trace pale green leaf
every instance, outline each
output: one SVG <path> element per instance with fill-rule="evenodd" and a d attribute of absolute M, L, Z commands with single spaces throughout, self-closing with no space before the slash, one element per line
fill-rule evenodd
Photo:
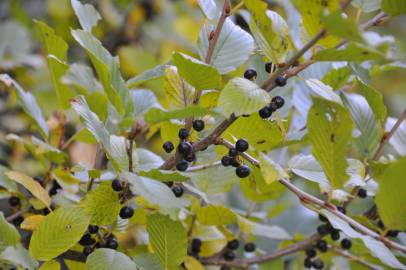
<path fill-rule="evenodd" d="M 406 1 L 402 0 L 382 0 L 381 5 L 382 10 L 390 14 L 391 15 L 395 15 L 393 16 L 404 14 L 402 13 L 406 13 Z"/>
<path fill-rule="evenodd" d="M 177 68 L 179 75 L 198 90 L 216 89 L 220 88 L 221 82 L 221 76 L 217 70 L 211 66 L 210 66 L 205 63 L 191 57 L 185 54 L 175 52 L 172 57 L 174 64 Z"/>
<path fill-rule="evenodd" d="M 155 107 L 159 108 L 161 107 L 159 104 L 157 99 L 155 95 L 152 91 L 140 89 L 136 89 L 138 90 L 132 91 L 130 92 L 131 96 L 134 106 L 134 112 L 133 112 L 135 116 L 140 117 L 144 115 L 149 109 Z"/>
<path fill-rule="evenodd" d="M 347 83 L 349 76 L 350 78 L 351 73 L 350 69 L 346 66 L 339 68 L 333 68 L 324 75 L 321 81 L 326 85 L 330 86 L 334 89 L 338 89 L 345 85 Z"/>
<path fill-rule="evenodd" d="M 312 152 L 315 157 L 320 163 L 327 177 L 332 188 L 341 188 L 349 177 L 346 173 L 347 162 L 345 158 L 347 145 L 351 137 L 353 123 L 352 123 L 350 114 L 339 104 L 324 99 L 314 98 L 313 101 L 313 105 L 308 113 L 307 124 L 309 135 L 308 133 L 312 146 Z"/>
<path fill-rule="evenodd" d="M 369 13 L 380 9 L 381 0 L 354 0 L 353 2 L 352 0 L 352 5 L 358 8 L 359 8 L 365 12 Z"/>
<path fill-rule="evenodd" d="M 183 80 L 177 72 L 173 67 L 168 67 L 170 68 L 166 68 L 165 72 L 164 89 L 166 94 L 170 100 L 171 106 L 178 109 L 186 106 L 193 103 L 193 101 L 195 90 L 193 87 Z"/>
<path fill-rule="evenodd" d="M 8 246 L 13 246 L 20 242 L 20 235 L 17 230 L 12 224 L 8 223 L 4 216 L 3 212 L 0 212 L 0 251 L 2 251 Z"/>
<path fill-rule="evenodd" d="M 236 77 L 229 81 L 221 92 L 219 97 L 218 106 L 221 108 L 227 117 L 233 113 L 237 116 L 245 114 L 251 114 L 256 112 L 269 103 L 271 99 L 266 91 L 262 89 L 254 83 L 246 79 Z"/>
<path fill-rule="evenodd" d="M 85 231 L 86 231 L 89 224 L 89 218 L 83 208 L 75 207 L 70 207 L 66 208 L 59 208 L 48 215 L 43 219 L 38 228 L 33 233 L 31 238 L 29 250 L 35 259 L 47 261 L 53 259 L 73 246 L 78 242 Z"/>
<path fill-rule="evenodd" d="M 138 172 L 138 175 L 143 176 L 157 180 L 168 182 L 166 181 L 183 182 L 189 180 L 190 178 L 184 175 L 179 172 L 173 171 L 168 171 L 156 169 L 150 169 L 152 170 Z"/>
<path fill-rule="evenodd" d="M 90 218 L 90 223 L 92 224 L 101 226 L 113 224 L 116 220 L 120 210 L 121 206 L 119 197 L 118 193 L 113 190 L 110 183 L 105 183 L 107 184 L 102 184 L 90 192 L 86 194 L 85 198 L 81 203 L 81 205 L 85 210 L 87 214 Z"/>
<path fill-rule="evenodd" d="M 49 130 L 43 115 L 39 106 L 36 101 L 34 96 L 30 92 L 26 92 L 16 81 L 6 74 L 0 74 L 0 81 L 4 83 L 8 87 L 14 86 L 16 90 L 18 99 L 22 106 L 24 110 L 35 122 L 39 128 L 39 130 L 44 139 L 47 139 L 49 134 Z"/>
<path fill-rule="evenodd" d="M 5 175 L 5 172 L 9 170 L 8 168 L 2 165 L 0 165 L 0 187 L 2 187 L 9 191 L 17 192 L 18 191 L 18 187 L 16 183 L 10 179 Z"/>
<path fill-rule="evenodd" d="M 146 253 L 142 254 L 141 254 L 134 257 L 134 260 L 139 270 L 163 270 L 158 257 L 154 254 Z"/>
<path fill-rule="evenodd" d="M 66 63 L 67 59 L 68 44 L 59 36 L 55 34 L 54 30 L 45 23 L 40 21 L 35 21 L 36 26 L 40 33 L 41 41 L 43 46 L 45 50 L 48 67 L 59 104 L 65 109 L 70 107 L 69 99 L 74 95 L 70 88 L 61 82 L 61 77 L 65 74 L 69 67 L 70 66 Z"/>
<path fill-rule="evenodd" d="M 208 19 L 212 20 L 218 17 L 220 13 L 220 11 L 216 4 L 215 0 L 198 0 L 199 5 L 205 15 Z"/>
<path fill-rule="evenodd" d="M 62 82 L 69 85 L 73 85 L 79 89 L 83 94 L 88 92 L 101 91 L 102 87 L 98 81 L 94 78 L 92 69 L 86 65 L 74 63 L 75 64 L 70 65 L 68 70 L 61 79 Z"/>
<path fill-rule="evenodd" d="M 19 244 L 15 246 L 10 246 L 6 248 L 3 252 L 0 253 L 0 261 L 4 260 L 5 261 L 9 262 L 14 265 L 17 266 L 23 267 L 25 269 L 33 270 L 38 269 L 38 262 L 32 258 L 31 254 L 20 244 Z"/>
<path fill-rule="evenodd" d="M 383 101 L 383 97 L 381 93 L 375 89 L 365 83 L 359 79 L 357 79 L 357 88 L 359 91 L 365 98 L 368 102 L 370 107 L 374 113 L 376 119 L 378 119 L 381 123 L 381 124 L 385 121 L 387 114 L 387 109 Z"/>
<path fill-rule="evenodd" d="M 352 18 L 344 17 L 341 10 L 338 10 L 326 16 L 322 16 L 322 22 L 324 26 L 328 33 L 339 37 L 348 41 L 363 42 L 363 39 L 360 33 L 358 23 Z"/>
<path fill-rule="evenodd" d="M 145 121 L 152 124 L 161 122 L 166 121 L 172 119 L 182 119 L 190 117 L 200 117 L 210 113 L 210 110 L 207 109 L 197 105 L 191 105 L 184 108 L 175 110 L 167 111 L 157 108 L 153 108 L 146 112 L 144 116 Z"/>
<path fill-rule="evenodd" d="M 377 50 L 358 43 L 350 42 L 345 46 L 338 49 L 334 48 L 322 50 L 316 53 L 313 59 L 320 61 L 350 61 L 354 62 L 359 63 L 370 60 L 381 61 L 385 60 L 386 56 L 381 52 Z"/>
<path fill-rule="evenodd" d="M 272 226 L 270 225 L 257 223 L 249 220 L 249 219 L 239 216 L 238 215 L 237 222 L 238 220 L 238 225 L 241 231 L 249 235 L 253 235 L 265 237 L 271 239 L 291 239 L 292 237 L 283 228 L 276 226 Z"/>
<path fill-rule="evenodd" d="M 173 221 L 168 217 L 158 213 L 150 215 L 147 219 L 147 231 L 149 236 L 149 240 L 155 254 L 159 257 L 161 264 L 165 270 L 170 270 L 175 269 L 183 262 L 186 257 L 187 251 L 187 231 L 179 221 Z"/>
<path fill-rule="evenodd" d="M 289 27 L 283 18 L 277 13 L 267 9 L 267 5 L 265 2 L 258 0 L 244 0 L 245 5 L 251 14 L 249 25 L 256 42 L 268 58 L 272 60 L 275 63 L 279 63 L 285 61 L 286 54 L 292 46 L 289 35 Z"/>
<path fill-rule="evenodd" d="M 260 168 L 261 173 L 264 180 L 266 184 L 271 184 L 276 181 L 282 178 L 290 178 L 280 165 L 275 162 L 268 156 L 260 152 L 259 155 L 258 159 L 261 165 Z"/>
<path fill-rule="evenodd" d="M 169 67 L 171 67 L 168 65 L 159 65 L 151 69 L 147 70 L 142 73 L 137 75 L 134 77 L 129 79 L 126 83 L 127 87 L 129 88 L 133 88 L 148 81 L 160 78 L 164 76 L 165 74 L 165 70 Z"/>
<path fill-rule="evenodd" d="M 93 252 L 87 257 L 86 264 L 88 270 L 136 270 L 136 264 L 126 255 L 118 251 L 111 249 L 104 248 L 100 248 Z"/>
<path fill-rule="evenodd" d="M 305 81 L 307 85 L 312 91 L 314 95 L 322 98 L 329 101 L 342 105 L 342 102 L 338 94 L 334 92 L 332 88 L 331 87 L 316 79 L 307 79 Z"/>
<path fill-rule="evenodd" d="M 197 209 L 196 213 L 197 219 L 200 223 L 200 224 L 207 225 L 221 226 L 222 225 L 232 224 L 236 222 L 237 218 L 236 214 L 231 210 L 221 205 L 211 205 Z"/>
<path fill-rule="evenodd" d="M 96 26 L 98 21 L 101 20 L 101 16 L 93 6 L 94 5 L 88 4 L 81 4 L 80 1 L 76 0 L 71 0 L 71 4 L 74 11 L 77 17 L 78 18 L 83 30 L 90 32 L 91 32 L 93 27 Z"/>
<path fill-rule="evenodd" d="M 250 34 L 246 32 L 232 22 L 231 19 L 227 18 L 224 23 L 222 30 L 218 38 L 217 45 L 214 49 L 212 58 L 209 64 L 213 66 L 222 74 L 229 73 L 247 61 L 254 49 L 254 41 Z M 204 26 L 200 32 L 198 43 L 199 55 L 203 61 L 206 57 L 209 45 L 208 34 L 215 29 L 215 25 L 210 24 L 207 28 Z"/>
<path fill-rule="evenodd" d="M 42 264 L 40 268 L 37 270 L 59 270 L 61 269 L 61 265 L 59 264 L 60 263 L 54 260 L 50 260 L 52 261 L 48 261 Z"/>
<path fill-rule="evenodd" d="M 136 148 L 135 150 L 135 154 L 136 158 L 134 160 L 136 163 L 136 167 L 137 171 L 147 171 L 153 169 L 155 169 L 161 165 L 164 161 L 162 157 L 147 149 L 141 148 Z"/>

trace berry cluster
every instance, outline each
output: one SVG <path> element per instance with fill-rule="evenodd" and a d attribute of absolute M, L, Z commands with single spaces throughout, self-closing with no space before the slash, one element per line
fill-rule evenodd
<path fill-rule="evenodd" d="M 253 69 L 247 69 L 244 73 L 244 78 L 252 81 L 256 80 L 257 76 L 257 71 Z M 286 85 L 287 81 L 287 80 L 285 76 L 281 75 L 276 78 L 275 83 L 276 85 L 281 87 Z M 265 63 L 265 71 L 268 73 L 276 72 L 277 66 L 272 64 L 272 62 L 269 62 Z"/>
<path fill-rule="evenodd" d="M 109 233 L 102 234 L 104 233 L 96 234 L 100 231 L 98 226 L 94 225 L 89 225 L 88 228 L 87 232 L 83 235 L 79 241 L 80 245 L 84 246 L 83 251 L 83 255 L 87 256 L 92 253 L 95 249 L 100 248 L 118 249 L 118 243 L 116 238 L 113 234 Z"/>
<path fill-rule="evenodd" d="M 221 161 L 222 165 L 226 167 L 228 166 L 232 166 L 236 168 L 236 174 L 239 178 L 243 178 L 248 177 L 251 171 L 250 168 L 246 165 L 241 165 L 239 161 L 238 160 L 238 154 L 244 152 L 249 149 L 249 145 L 247 141 L 243 139 L 239 139 L 235 144 L 235 147 L 229 149 L 229 151 L 228 155 L 222 157 Z"/>
<path fill-rule="evenodd" d="M 114 179 L 112 182 L 112 189 L 117 192 L 120 192 L 123 197 L 127 196 L 125 195 L 126 191 L 128 191 L 123 184 L 119 179 Z M 134 209 L 128 206 L 125 206 L 120 209 L 119 216 L 123 219 L 127 219 L 131 218 L 134 214 Z"/>
<path fill-rule="evenodd" d="M 284 103 L 285 103 L 284 99 L 280 96 L 276 96 L 272 98 L 271 103 L 259 110 L 259 114 L 261 118 L 266 119 L 270 117 L 271 117 L 272 113 L 283 107 Z"/>

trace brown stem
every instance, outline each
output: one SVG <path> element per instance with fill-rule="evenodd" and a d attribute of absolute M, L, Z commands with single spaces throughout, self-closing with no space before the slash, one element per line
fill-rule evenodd
<path fill-rule="evenodd" d="M 129 172 L 133 172 L 133 149 L 134 141 L 131 139 L 129 139 L 129 146 L 127 150 L 127 153 L 129 161 Z"/>
<path fill-rule="evenodd" d="M 24 208 L 26 209 L 22 209 L 10 215 L 11 216 L 6 217 L 6 221 L 10 222 L 14 220 L 16 218 L 22 216 L 22 215 L 30 210 L 30 208 Z"/>

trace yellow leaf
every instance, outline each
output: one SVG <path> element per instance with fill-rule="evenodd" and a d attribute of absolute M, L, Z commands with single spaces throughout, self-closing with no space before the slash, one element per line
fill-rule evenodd
<path fill-rule="evenodd" d="M 19 172 L 13 171 L 9 171 L 4 174 L 11 179 L 22 185 L 34 196 L 40 200 L 49 208 L 51 201 L 51 199 L 48 194 L 46 190 L 37 182 L 31 177 Z"/>
<path fill-rule="evenodd" d="M 191 270 L 204 270 L 204 267 L 200 264 L 201 263 L 194 258 L 189 256 L 185 258 L 184 264 L 186 268 L 186 269 Z"/>
<path fill-rule="evenodd" d="M 42 215 L 31 215 L 33 216 L 26 217 L 20 227 L 24 230 L 33 231 L 38 228 L 39 225 L 42 220 L 43 220 L 44 216 Z"/>
<path fill-rule="evenodd" d="M 37 270 L 59 270 L 61 269 L 61 265 L 59 264 L 60 263 L 54 260 L 50 260 L 52 261 L 48 261 L 42 264 L 40 268 Z"/>

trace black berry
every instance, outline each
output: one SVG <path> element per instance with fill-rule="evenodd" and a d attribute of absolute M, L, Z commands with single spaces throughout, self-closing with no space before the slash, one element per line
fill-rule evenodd
<path fill-rule="evenodd" d="M 93 249 L 91 246 L 85 246 L 83 250 L 83 254 L 86 256 L 90 255 L 92 253 Z"/>
<path fill-rule="evenodd" d="M 323 269 L 324 267 L 324 263 L 321 259 L 317 259 L 312 262 L 312 266 L 316 269 Z"/>
<path fill-rule="evenodd" d="M 326 235 L 330 233 L 332 228 L 331 229 L 331 225 L 327 223 L 328 224 L 323 224 L 317 227 L 317 232 L 322 236 Z"/>
<path fill-rule="evenodd" d="M 236 239 L 234 239 L 232 240 L 227 243 L 227 247 L 232 250 L 234 250 L 238 249 L 239 245 L 239 241 Z"/>
<path fill-rule="evenodd" d="M 191 153 L 192 151 L 192 147 L 191 143 L 187 142 L 180 142 L 178 146 L 178 150 L 181 154 L 186 155 Z"/>
<path fill-rule="evenodd" d="M 276 67 L 275 65 L 273 71 L 272 68 L 272 62 L 268 62 L 266 63 L 265 64 L 265 69 L 267 73 L 271 73 L 271 72 L 275 71 Z"/>
<path fill-rule="evenodd" d="M 318 215 L 320 221 L 325 222 L 329 221 L 328 220 L 326 217 L 321 214 Z"/>
<path fill-rule="evenodd" d="M 232 158 L 231 162 L 231 166 L 236 168 L 240 166 L 240 164 L 236 158 Z"/>
<path fill-rule="evenodd" d="M 176 166 L 176 169 L 179 171 L 186 171 L 186 170 L 188 167 L 188 162 L 186 160 L 182 160 L 178 162 Z"/>
<path fill-rule="evenodd" d="M 199 132 L 203 130 L 205 128 L 205 124 L 203 120 L 194 120 L 193 123 L 193 129 Z"/>
<path fill-rule="evenodd" d="M 310 248 L 306 250 L 306 256 L 310 258 L 312 258 L 316 257 L 317 253 L 317 252 L 314 248 Z"/>
<path fill-rule="evenodd" d="M 132 217 L 134 213 L 134 212 L 133 208 L 126 206 L 125 206 L 121 208 L 119 215 L 122 219 L 128 219 Z"/>
<path fill-rule="evenodd" d="M 311 258 L 307 257 L 306 259 L 305 257 L 304 263 L 305 264 L 303 264 L 305 268 L 311 268 L 312 267 L 312 263 Z"/>
<path fill-rule="evenodd" d="M 182 140 L 187 139 L 189 136 L 189 130 L 185 128 L 181 128 L 178 133 L 179 138 Z"/>
<path fill-rule="evenodd" d="M 19 216 L 15 218 L 12 220 L 12 222 L 16 227 L 20 226 L 23 221 L 24 221 L 24 217 L 23 216 Z"/>
<path fill-rule="evenodd" d="M 235 254 L 234 252 L 230 250 L 226 250 L 223 255 L 223 256 L 226 261 L 231 261 L 235 259 Z"/>
<path fill-rule="evenodd" d="M 118 242 L 114 239 L 108 239 L 105 245 L 106 248 L 113 249 L 117 249 L 118 247 Z"/>
<path fill-rule="evenodd" d="M 182 186 L 180 186 L 176 185 L 178 186 L 173 186 L 172 189 L 173 192 L 176 197 L 181 197 L 183 195 L 184 191 Z"/>
<path fill-rule="evenodd" d="M 280 96 L 276 96 L 272 98 L 272 101 L 275 105 L 276 103 L 276 105 L 278 109 L 282 108 L 285 102 L 285 100 Z"/>
<path fill-rule="evenodd" d="M 244 78 L 250 80 L 255 80 L 257 76 L 257 72 L 253 69 L 247 69 L 244 73 Z"/>
<path fill-rule="evenodd" d="M 273 112 L 277 111 L 278 107 L 275 102 L 269 102 L 271 103 L 267 106 L 270 111 Z"/>
<path fill-rule="evenodd" d="M 223 156 L 221 160 L 221 164 L 226 167 L 231 165 L 233 158 L 229 156 Z"/>
<path fill-rule="evenodd" d="M 334 229 L 331 233 L 330 236 L 333 241 L 335 241 L 339 239 L 340 237 L 340 233 L 339 231 Z"/>
<path fill-rule="evenodd" d="M 88 227 L 88 231 L 90 234 L 94 234 L 98 232 L 99 228 L 97 225 L 89 225 Z"/>
<path fill-rule="evenodd" d="M 341 212 L 342 214 L 346 214 L 346 212 L 345 208 L 341 207 L 342 206 L 337 206 L 337 211 Z"/>
<path fill-rule="evenodd" d="M 272 115 L 272 111 L 267 107 L 263 107 L 263 108 L 259 110 L 259 115 L 262 119 L 266 119 L 270 117 Z"/>
<path fill-rule="evenodd" d="M 358 190 L 358 197 L 362 198 L 366 198 L 367 196 L 367 191 L 365 189 L 361 188 Z"/>
<path fill-rule="evenodd" d="M 346 238 L 341 241 L 341 246 L 343 249 L 347 249 L 347 250 L 351 248 L 352 244 L 351 240 Z"/>
<path fill-rule="evenodd" d="M 249 176 L 250 172 L 251 171 L 249 167 L 245 165 L 242 165 L 236 168 L 236 175 L 240 178 L 244 178 L 248 176 Z"/>
<path fill-rule="evenodd" d="M 384 229 L 385 227 L 383 222 L 381 221 L 383 220 L 379 220 L 377 223 L 377 225 L 380 229 Z"/>
<path fill-rule="evenodd" d="M 244 250 L 247 252 L 254 252 L 256 248 L 256 247 L 255 243 L 249 242 L 250 243 L 246 243 L 244 246 Z"/>
<path fill-rule="evenodd" d="M 276 85 L 281 87 L 286 85 L 287 81 L 285 77 L 283 76 L 278 76 L 275 81 L 275 83 Z"/>
<path fill-rule="evenodd" d="M 247 141 L 243 139 L 239 139 L 239 141 L 238 139 L 235 145 L 236 150 L 239 152 L 245 152 L 247 149 L 248 151 L 249 145 Z"/>
<path fill-rule="evenodd" d="M 170 153 L 174 150 L 174 146 L 172 142 L 171 141 L 167 141 L 162 145 L 164 146 L 162 146 L 164 150 L 166 153 Z"/>
<path fill-rule="evenodd" d="M 195 153 L 192 152 L 184 156 L 184 159 L 188 162 L 192 162 L 196 161 L 196 157 Z"/>
<path fill-rule="evenodd" d="M 13 196 L 9 198 L 8 202 L 10 206 L 15 207 L 20 206 L 20 199 L 18 197 L 14 196 Z"/>
<path fill-rule="evenodd" d="M 85 233 L 81 238 L 79 241 L 79 244 L 83 246 L 86 246 L 91 245 L 95 243 L 95 241 L 91 236 L 89 233 Z"/>
<path fill-rule="evenodd" d="M 112 189 L 115 191 L 119 192 L 123 190 L 123 187 L 121 183 L 118 179 L 114 179 L 112 182 Z"/>
<path fill-rule="evenodd" d="M 229 151 L 229 156 L 234 157 L 236 157 L 238 155 L 238 151 L 234 148 L 230 148 Z"/>
<path fill-rule="evenodd" d="M 386 236 L 391 237 L 397 237 L 399 233 L 399 231 L 393 230 L 389 230 L 386 234 Z"/>
<path fill-rule="evenodd" d="M 317 249 L 321 251 L 322 252 L 326 252 L 328 250 L 328 246 L 326 241 L 321 239 L 317 241 L 316 244 Z"/>
<path fill-rule="evenodd" d="M 191 248 L 192 252 L 198 253 L 200 252 L 201 244 L 202 246 L 202 241 L 198 238 L 194 238 L 191 243 Z"/>

